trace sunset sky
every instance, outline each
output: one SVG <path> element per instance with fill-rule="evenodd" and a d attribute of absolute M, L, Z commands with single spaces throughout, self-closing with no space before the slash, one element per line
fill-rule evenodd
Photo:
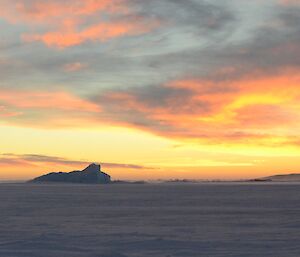
<path fill-rule="evenodd" d="M 89 162 L 100 162 L 106 172 L 110 173 L 114 179 L 237 179 L 261 177 L 277 173 L 300 173 L 300 1 L 296 0 L 72 0 L 0 0 L 0 180 L 15 179 L 26 179 L 52 171 L 67 171 L 84 168 Z"/>

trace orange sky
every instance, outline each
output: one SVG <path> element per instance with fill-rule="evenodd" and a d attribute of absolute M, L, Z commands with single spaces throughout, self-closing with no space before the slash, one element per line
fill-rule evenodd
<path fill-rule="evenodd" d="M 273 0 L 244 2 L 236 1 L 208 1 L 196 0 L 184 3 L 170 1 L 96 0 L 64 2 L 54 1 L 20 0 L 16 1 L 0 0 L 0 28 L 4 36 L 0 43 L 0 180 L 15 179 L 27 179 L 51 171 L 66 171 L 84 168 L 90 161 L 103 163 L 103 169 L 115 179 L 237 179 L 261 177 L 277 173 L 287 173 L 300 172 L 300 115 L 300 77 L 299 73 L 300 57 L 300 6 L 297 1 L 285 1 Z"/>

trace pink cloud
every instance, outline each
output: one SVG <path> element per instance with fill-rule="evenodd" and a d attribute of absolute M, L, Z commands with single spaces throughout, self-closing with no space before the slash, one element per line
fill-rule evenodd
<path fill-rule="evenodd" d="M 99 101 L 103 103 L 103 113 L 110 112 L 110 122 L 125 126 L 133 127 L 148 131 L 166 137 L 187 140 L 198 140 L 213 143 L 223 143 L 242 142 L 251 140 L 252 144 L 267 144 L 271 145 L 275 142 L 285 142 L 290 141 L 290 127 L 299 127 L 300 121 L 298 115 L 300 94 L 298 89 L 299 81 L 299 76 L 293 76 L 293 72 L 275 76 L 267 76 L 256 78 L 249 78 L 218 82 L 206 81 L 199 79 L 188 79 L 171 81 L 163 85 L 158 89 L 152 87 L 123 90 L 108 91 L 99 97 Z"/>
<path fill-rule="evenodd" d="M 79 31 L 75 28 L 68 29 L 62 28 L 64 29 L 58 31 L 48 32 L 44 34 L 25 34 L 22 36 L 23 40 L 27 42 L 40 41 L 44 43 L 48 46 L 63 48 L 72 46 L 79 45 L 87 41 L 106 41 L 114 38 L 121 37 L 127 35 L 136 35 L 144 33 L 150 30 L 150 28 L 155 26 L 155 24 L 145 27 L 140 24 L 136 24 L 133 22 L 105 22 L 94 25 L 92 25 L 83 30 Z"/>
<path fill-rule="evenodd" d="M 73 63 L 69 63 L 64 65 L 64 67 L 63 67 L 66 72 L 75 72 L 86 68 L 89 65 L 79 62 L 75 62 Z"/>
<path fill-rule="evenodd" d="M 46 1 L 30 0 L 32 1 L 20 0 L 13 1 L 7 0 L 1 0 L 0 3 L 2 7 L 0 11 L 0 15 L 10 22 L 15 23 L 22 21 L 28 24 L 41 23 L 49 23 L 56 24 L 64 20 L 76 20 L 76 18 L 80 18 L 82 16 L 91 15 L 96 13 L 100 11 L 104 11 L 108 13 L 127 13 L 127 8 L 124 0 L 73 0 L 71 5 L 68 1 L 53 0 L 51 1 Z M 57 18 L 59 20 L 54 20 L 53 18 Z"/>
<path fill-rule="evenodd" d="M 6 118 L 11 117 L 13 117 L 21 115 L 23 113 L 19 112 L 10 111 L 4 106 L 0 106 L 0 117 Z"/>
<path fill-rule="evenodd" d="M 287 5 L 300 5 L 300 4 L 299 0 L 279 0 L 280 4 Z"/>
<path fill-rule="evenodd" d="M 0 0 L 0 17 L 12 24 L 25 24 L 31 30 L 20 37 L 27 42 L 39 41 L 51 47 L 64 48 L 74 46 L 90 41 L 104 41 L 123 36 L 131 36 L 146 33 L 157 27 L 159 23 L 155 20 L 150 21 L 136 16 L 132 10 L 127 6 L 127 1 L 123 0 L 74 0 L 71 5 L 69 2 L 56 0 L 52 1 L 43 1 L 31 0 L 33 1 L 18 0 L 17 2 L 5 0 Z M 127 17 L 134 17 L 133 19 Z"/>
<path fill-rule="evenodd" d="M 1 90 L 0 93 L 0 102 L 6 106 L 10 106 L 23 109 L 54 109 L 70 111 L 76 111 L 97 112 L 101 111 L 99 106 L 69 93 L 61 91 L 62 92 L 38 92 L 16 91 L 12 90 L 8 91 Z"/>

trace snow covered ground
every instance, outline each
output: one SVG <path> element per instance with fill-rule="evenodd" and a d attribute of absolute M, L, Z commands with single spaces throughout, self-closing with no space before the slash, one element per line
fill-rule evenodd
<path fill-rule="evenodd" d="M 187 184 L 175 185 L 171 184 L 147 185 L 45 185 L 17 184 L 0 184 L 0 257 L 6 257 L 169 257 L 215 257 L 261 257 L 300 257 L 300 184 L 272 184 L 208 183 L 206 184 Z"/>

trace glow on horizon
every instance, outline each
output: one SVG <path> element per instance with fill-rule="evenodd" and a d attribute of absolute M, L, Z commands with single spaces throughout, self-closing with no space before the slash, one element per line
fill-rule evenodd
<path fill-rule="evenodd" d="M 210 145 L 188 144 L 176 145 L 180 142 L 169 140 L 136 130 L 123 128 L 105 128 L 88 130 L 84 129 L 70 130 L 66 129 L 49 131 L 50 130 L 7 126 L 0 126 L 0 134 L 9 134 L 10 136 L 3 139 L 1 147 L 7 151 L 1 158 L 6 160 L 12 152 L 17 156 L 9 160 L 21 160 L 24 153 L 37 152 L 44 157 L 52 157 L 61 156 L 67 160 L 75 160 L 75 162 L 63 164 L 42 159 L 37 162 L 28 160 L 19 164 L 1 163 L 1 179 L 27 179 L 50 171 L 67 171 L 82 168 L 85 164 L 76 163 L 76 161 L 89 162 L 99 161 L 109 163 L 131 164 L 140 165 L 139 169 L 122 168 L 122 167 L 113 168 L 102 166 L 108 172 L 116 179 L 166 179 L 179 178 L 208 179 L 236 179 L 249 178 L 262 175 L 269 175 L 283 170 L 288 173 L 300 167 L 295 161 L 299 153 L 297 148 L 290 147 L 285 150 L 265 147 L 258 150 L 256 146 L 246 146 Z M 282 159 L 292 160 L 288 167 Z M 15 144 L 11 145 L 12 139 Z"/>

